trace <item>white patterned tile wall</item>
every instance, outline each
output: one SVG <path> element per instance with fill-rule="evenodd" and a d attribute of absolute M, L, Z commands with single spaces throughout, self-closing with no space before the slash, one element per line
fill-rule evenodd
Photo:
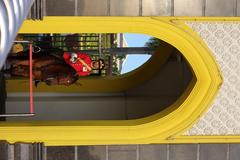
<path fill-rule="evenodd" d="M 187 22 L 186 24 L 199 34 L 208 46 L 212 52 L 219 66 L 223 76 L 224 81 L 220 89 L 218 94 L 213 103 L 208 110 L 193 127 L 183 135 L 240 135 L 240 22 Z"/>

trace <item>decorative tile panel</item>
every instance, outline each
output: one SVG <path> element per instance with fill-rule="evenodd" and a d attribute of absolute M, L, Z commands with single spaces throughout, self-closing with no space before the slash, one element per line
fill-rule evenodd
<path fill-rule="evenodd" d="M 197 135 L 240 135 L 240 23 L 238 22 L 187 22 L 186 24 L 196 31 L 205 42 L 210 49 L 222 73 L 223 77 L 223 83 L 217 95 L 212 104 L 207 111 L 191 129 L 187 131 L 184 135 L 190 135 L 188 136 Z"/>

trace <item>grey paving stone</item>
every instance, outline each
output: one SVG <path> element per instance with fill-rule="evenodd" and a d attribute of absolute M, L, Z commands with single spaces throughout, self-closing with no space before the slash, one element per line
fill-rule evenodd
<path fill-rule="evenodd" d="M 122 160 L 135 160 L 137 156 L 137 145 L 112 145 L 108 146 L 108 156 L 109 160 L 117 160 L 115 159 Z"/>
<path fill-rule="evenodd" d="M 111 0 L 110 3 L 110 15 L 113 16 L 139 16 L 139 0 Z"/>
<path fill-rule="evenodd" d="M 239 160 L 240 158 L 240 144 L 230 144 L 229 147 L 229 160 Z"/>
<path fill-rule="evenodd" d="M 31 152 L 30 147 L 31 145 L 32 147 L 32 144 L 22 143 L 18 143 L 14 144 L 14 160 L 31 160 L 33 155 L 33 152 Z"/>
<path fill-rule="evenodd" d="M 208 16 L 234 16 L 234 8 L 236 4 L 235 5 L 235 0 L 206 0 L 206 6 L 205 15 Z"/>
<path fill-rule="evenodd" d="M 106 160 L 106 146 L 78 146 L 78 160 Z"/>
<path fill-rule="evenodd" d="M 108 148 L 109 151 L 136 151 L 137 149 L 137 145 L 109 145 Z"/>
<path fill-rule="evenodd" d="M 74 147 L 47 147 L 47 160 L 74 160 Z"/>
<path fill-rule="evenodd" d="M 75 0 L 46 0 L 46 15 L 49 16 L 74 16 L 75 14 Z"/>
<path fill-rule="evenodd" d="M 108 156 L 108 160 L 136 160 L 137 156 L 136 151 L 132 151 L 134 150 L 130 151 L 109 151 Z"/>
<path fill-rule="evenodd" d="M 139 154 L 140 160 L 166 160 L 167 158 L 167 145 L 140 145 L 139 148 Z"/>
<path fill-rule="evenodd" d="M 78 0 L 77 5 L 77 12 L 79 16 L 106 16 L 108 13 L 108 0 L 100 0 L 102 1 L 96 0 Z"/>
<path fill-rule="evenodd" d="M 45 148 L 44 143 L 33 143 L 33 144 L 29 146 L 29 156 L 30 160 L 35 160 L 37 159 L 46 160 L 46 146 Z"/>
<path fill-rule="evenodd" d="M 29 148 L 29 146 L 32 144 L 22 144 L 20 145 L 21 149 L 21 160 L 25 159 L 23 160 L 29 160 L 30 158 L 30 153 L 31 155 Z"/>
<path fill-rule="evenodd" d="M 240 0 L 235 1 L 237 2 L 236 10 L 238 10 L 236 12 L 238 17 L 239 15 L 240 17 Z"/>
<path fill-rule="evenodd" d="M 14 160 L 21 160 L 21 144 L 20 143 L 16 143 L 15 145 L 14 143 Z"/>
<path fill-rule="evenodd" d="M 34 150 L 33 145 L 29 145 L 29 160 L 35 160 L 34 154 Z"/>
<path fill-rule="evenodd" d="M 197 145 L 195 144 L 173 144 L 175 145 L 170 145 L 169 148 L 170 149 L 169 153 L 170 157 L 169 156 L 170 160 L 197 160 Z"/>
<path fill-rule="evenodd" d="M 201 144 L 200 147 L 200 156 L 199 160 L 226 160 L 227 158 L 227 144 Z"/>
<path fill-rule="evenodd" d="M 174 0 L 174 16 L 202 16 L 203 10 L 203 0 Z"/>
<path fill-rule="evenodd" d="M 173 1 L 169 0 L 142 0 L 142 15 L 145 16 L 170 16 L 171 14 L 171 4 L 172 6 L 171 2 Z"/>
<path fill-rule="evenodd" d="M 14 160 L 15 155 L 14 154 L 15 150 L 14 152 L 14 145 L 12 144 L 13 145 L 9 145 L 8 148 L 8 160 Z"/>
<path fill-rule="evenodd" d="M 0 160 L 8 160 L 8 143 L 5 141 L 0 141 Z"/>

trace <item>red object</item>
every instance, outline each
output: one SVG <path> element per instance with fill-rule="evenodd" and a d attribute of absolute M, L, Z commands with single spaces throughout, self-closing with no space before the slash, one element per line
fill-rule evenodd
<path fill-rule="evenodd" d="M 77 63 L 73 63 L 70 61 L 71 55 L 69 53 L 65 52 L 64 53 L 63 57 L 65 61 L 65 62 L 69 64 L 69 65 L 73 67 L 80 77 L 81 76 L 87 76 L 91 73 L 90 72 L 80 61 L 75 62 Z M 80 52 L 76 53 L 78 58 L 82 58 L 80 59 L 84 60 L 85 63 L 91 67 L 91 63 L 92 61 L 90 57 L 87 54 L 83 53 L 78 53 Z"/>
<path fill-rule="evenodd" d="M 29 54 L 30 56 L 28 57 L 30 57 L 29 61 L 30 65 L 29 64 L 30 68 L 30 77 L 29 75 L 30 79 L 28 80 L 30 80 L 29 84 L 30 82 L 30 113 L 34 113 L 33 97 L 33 85 L 32 81 L 33 83 L 33 78 L 32 73 L 33 75 L 32 68 L 32 52 L 33 48 L 31 43 L 29 43 L 29 49 L 30 47 L 29 52 L 30 50 Z"/>

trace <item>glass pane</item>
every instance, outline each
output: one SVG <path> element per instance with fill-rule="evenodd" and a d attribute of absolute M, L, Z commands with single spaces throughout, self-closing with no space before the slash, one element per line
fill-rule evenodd
<path fill-rule="evenodd" d="M 127 73 L 133 70 L 138 68 L 139 67 L 143 64 L 150 59 L 151 55 L 146 53 L 138 53 L 134 54 L 127 54 L 125 60 L 124 60 L 122 65 L 121 74 Z M 148 36 L 149 35 L 137 34 L 136 34 L 127 33 L 123 34 L 125 45 L 124 47 L 148 47 L 147 44 L 152 37 Z"/>
<path fill-rule="evenodd" d="M 193 77 L 190 66 L 179 51 L 172 46 L 154 37 L 148 35 L 128 33 L 100 33 L 53 34 L 22 34 L 17 36 L 18 43 L 14 43 L 7 62 L 4 69 L 6 80 L 12 83 L 20 79 L 22 83 L 28 84 L 29 68 L 28 57 L 29 59 L 29 48 L 28 44 L 19 41 L 32 41 L 34 48 L 33 56 L 34 62 L 33 67 L 34 81 L 36 90 L 47 85 L 52 86 L 58 89 L 62 87 L 70 93 L 55 91 L 54 89 L 50 91 L 42 91 L 38 93 L 34 93 L 34 101 L 36 109 L 36 116 L 29 118 L 7 118 L 8 121 L 15 120 L 125 120 L 145 117 L 159 112 L 165 109 L 175 102 L 183 93 Z M 27 89 L 19 93 L 8 93 L 6 109 L 7 113 L 27 113 L 29 110 L 29 104 L 28 93 L 21 93 L 29 90 Z M 134 86 L 120 91 L 98 92 L 94 90 L 102 87 L 103 84 L 106 88 L 112 85 L 119 86 L 129 85 L 128 78 L 133 80 L 132 85 Z M 142 72 L 142 68 L 146 69 L 153 62 L 157 65 L 150 70 L 156 69 L 153 75 L 139 85 L 134 85 L 148 73 Z M 158 55 L 167 55 L 165 60 L 160 64 L 162 57 Z M 95 69 L 93 62 L 102 59 L 104 63 L 100 62 L 96 64 Z M 131 77 L 136 73 L 140 73 L 138 78 Z M 16 92 L 19 92 L 18 87 L 22 84 L 15 84 L 16 88 Z M 165 48 L 170 48 L 168 53 L 165 52 Z M 83 82 L 83 86 L 74 85 Z M 122 83 L 122 78 L 126 78 L 127 80 Z M 71 91 L 77 88 L 77 93 Z M 108 80 L 112 80 L 109 86 Z M 103 68 L 98 67 L 104 64 Z M 87 91 L 89 87 L 92 91 Z M 85 87 L 84 91 L 80 90 Z M 100 84 L 98 80 L 102 80 Z M 85 84 L 88 84 L 87 88 Z"/>

